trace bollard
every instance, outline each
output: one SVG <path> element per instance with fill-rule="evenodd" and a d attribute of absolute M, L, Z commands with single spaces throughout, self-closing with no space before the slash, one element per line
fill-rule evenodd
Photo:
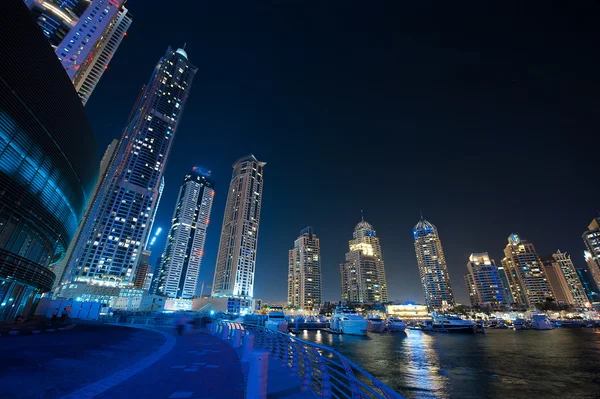
<path fill-rule="evenodd" d="M 243 338 L 243 354 L 242 359 L 245 363 L 246 362 L 250 361 L 251 353 L 253 352 L 254 348 L 254 335 L 252 334 L 245 334 Z"/>
<path fill-rule="evenodd" d="M 229 327 L 226 323 L 225 325 L 224 323 L 223 328 L 221 335 L 221 339 L 222 339 L 226 341 L 228 340 Z"/>
<path fill-rule="evenodd" d="M 253 351 L 251 354 L 249 367 L 246 399 L 266 399 L 267 395 L 267 388 L 268 366 L 269 353 L 266 351 Z"/>
<path fill-rule="evenodd" d="M 235 348 L 239 348 L 241 345 L 242 330 L 238 328 L 234 330 L 233 339 L 233 347 Z"/>

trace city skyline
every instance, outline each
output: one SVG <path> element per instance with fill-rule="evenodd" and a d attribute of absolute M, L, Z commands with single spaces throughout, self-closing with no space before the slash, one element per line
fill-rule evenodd
<path fill-rule="evenodd" d="M 241 154 L 253 152 L 269 162 L 269 180 L 264 193 L 265 211 L 262 222 L 254 297 L 284 302 L 288 244 L 303 226 L 312 225 L 322 241 L 324 300 L 336 300 L 339 296 L 339 262 L 348 248 L 344 236 L 356 225 L 353 217 L 361 208 L 370 222 L 376 225 L 385 253 L 390 299 L 423 302 L 410 231 L 420 207 L 443 231 L 444 249 L 457 302 L 469 303 L 462 276 L 469 253 L 486 251 L 499 262 L 507 235 L 514 230 L 533 241 L 540 255 L 552 254 L 558 247 L 570 254 L 576 267 L 585 267 L 581 234 L 597 210 L 597 188 L 586 183 L 581 172 L 595 167 L 580 136 L 592 135 L 594 94 L 597 78 L 582 58 L 590 37 L 572 32 L 549 32 L 556 41 L 570 37 L 578 52 L 551 52 L 530 33 L 530 20 L 517 18 L 512 33 L 501 38 L 496 33 L 501 16 L 477 35 L 479 39 L 465 43 L 466 50 L 447 48 L 445 40 L 455 43 L 465 42 L 443 17 L 423 20 L 412 6 L 398 5 L 407 28 L 417 33 L 410 37 L 397 30 L 397 24 L 376 7 L 366 13 L 383 21 L 378 26 L 368 23 L 363 34 L 355 33 L 347 20 L 337 18 L 332 25 L 304 13 L 302 6 L 277 9 L 283 24 L 248 6 L 231 18 L 224 6 L 193 5 L 195 11 L 171 20 L 150 3 L 148 8 L 127 4 L 136 19 L 87 106 L 101 148 L 117 135 L 145 78 L 134 71 L 148 71 L 161 51 L 160 47 L 175 43 L 201 55 L 203 91 L 193 92 L 174 147 L 178 155 L 167 167 L 165 192 L 155 225 L 167 230 L 181 175 L 195 162 L 211 168 L 218 186 L 228 185 L 231 162 Z M 209 226 L 201 280 L 212 281 L 219 240 L 219 222 Z M 370 49 L 368 61 L 351 55 L 354 44 L 363 40 L 376 42 L 384 36 L 399 42 L 405 56 L 379 47 Z M 541 143 L 551 151 L 571 147 L 566 159 L 548 165 L 536 150 Z M 528 180 L 511 180 L 511 191 L 504 188 L 510 163 L 517 162 Z M 302 36 L 291 28 L 301 14 L 315 29 Z M 291 183 L 291 171 L 303 169 L 309 177 L 311 187 Z M 221 221 L 227 196 L 216 195 L 212 221 Z M 549 198 L 540 195 L 514 196 L 514 192 L 542 193 L 559 182 L 566 186 Z M 466 155 L 482 152 L 496 161 L 475 167 Z M 261 25 L 260 31 L 279 32 L 291 45 L 282 47 L 274 36 L 253 33 Z M 447 9 L 469 32 L 478 23 Z M 344 49 L 344 57 L 322 50 L 320 40 Z M 336 15 L 338 10 L 322 4 L 323 15 Z M 551 85 L 553 102 L 542 108 Z M 387 180 L 392 169 L 399 174 L 393 185 Z M 353 173 L 342 173 L 346 166 L 359 162 Z M 361 181 L 368 187 L 347 195 Z M 505 50 L 506 40 L 518 50 L 514 53 Z M 166 235 L 161 236 L 155 245 L 162 249 Z M 372 132 L 376 140 L 365 139 L 365 132 Z M 198 149 L 196 143 L 199 137 L 207 144 Z M 433 38 L 427 32 L 444 33 Z M 376 76 L 388 82 L 383 87 Z M 447 72 L 440 76 L 439 65 Z M 159 23 L 165 29 L 153 30 Z M 582 198 L 576 205 L 571 198 Z"/>

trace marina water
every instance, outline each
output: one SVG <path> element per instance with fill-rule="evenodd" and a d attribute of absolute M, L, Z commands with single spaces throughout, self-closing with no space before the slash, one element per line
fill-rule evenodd
<path fill-rule="evenodd" d="M 335 335 L 318 331 L 304 331 L 297 334 L 299 338 L 332 347 L 355 362 L 407 398 L 600 398 L 600 329 L 580 328 L 576 329 L 556 329 L 548 331 L 520 331 L 487 329 L 485 334 L 453 334 L 412 331 L 377 334 L 363 336 Z"/>

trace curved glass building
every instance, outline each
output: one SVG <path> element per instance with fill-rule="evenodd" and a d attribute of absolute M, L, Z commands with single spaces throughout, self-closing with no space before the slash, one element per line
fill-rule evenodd
<path fill-rule="evenodd" d="M 0 32 L 3 38 L 0 44 L 3 61 L 0 65 L 0 322 L 12 322 L 18 315 L 27 316 L 41 293 L 49 291 L 55 278 L 52 268 L 62 257 L 76 229 L 98 174 L 98 163 L 95 139 L 84 109 L 73 86 L 44 35 L 32 19 L 25 4 L 18 0 L 5 0 L 0 8 Z"/>

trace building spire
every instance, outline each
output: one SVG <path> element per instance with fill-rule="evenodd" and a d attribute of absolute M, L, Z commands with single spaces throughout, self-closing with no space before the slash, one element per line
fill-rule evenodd
<path fill-rule="evenodd" d="M 182 49 L 185 50 L 185 48 L 187 44 L 185 41 Z"/>
<path fill-rule="evenodd" d="M 422 210 L 420 207 L 420 216 L 421 220 L 424 220 Z"/>
<path fill-rule="evenodd" d="M 364 222 L 364 216 L 362 208 L 361 211 L 361 221 Z"/>

